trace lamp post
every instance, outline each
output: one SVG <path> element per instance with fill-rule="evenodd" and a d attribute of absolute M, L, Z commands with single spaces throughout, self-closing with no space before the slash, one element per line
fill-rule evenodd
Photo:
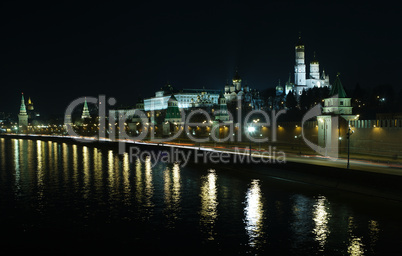
<path fill-rule="evenodd" d="M 350 137 L 354 132 L 355 131 L 351 130 L 350 126 L 348 130 L 348 131 L 346 135 L 347 135 L 348 145 L 348 152 L 347 165 L 347 169 L 351 168 L 350 167 Z"/>
<path fill-rule="evenodd" d="M 248 131 L 250 134 L 254 132 L 255 131 L 255 127 L 253 126 L 249 126 L 248 129 Z M 249 156 L 251 157 L 252 142 L 251 138 L 250 140 L 250 147 Z"/>

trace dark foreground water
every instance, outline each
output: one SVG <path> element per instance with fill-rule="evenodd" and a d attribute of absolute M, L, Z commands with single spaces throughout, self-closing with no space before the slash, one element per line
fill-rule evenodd
<path fill-rule="evenodd" d="M 401 217 L 402 209 L 400 203 L 301 184 L 248 174 L 246 169 L 242 172 L 214 169 L 194 166 L 182 168 L 176 165 L 159 163 L 153 166 L 150 161 L 130 163 L 128 154 L 120 155 L 111 149 L 45 141 L 0 138 L 0 252 L 32 252 L 36 250 L 59 253 L 104 252 L 143 255 L 152 252 L 176 255 L 217 254 L 240 255 L 244 254 L 283 255 L 402 255 Z"/>

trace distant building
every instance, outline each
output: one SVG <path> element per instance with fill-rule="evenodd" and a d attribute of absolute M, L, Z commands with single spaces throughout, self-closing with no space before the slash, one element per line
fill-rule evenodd
<path fill-rule="evenodd" d="M 295 69 L 295 80 L 294 80 L 296 92 L 299 95 L 301 95 L 303 90 L 306 90 L 315 87 L 330 87 L 329 80 L 329 76 L 325 74 L 325 70 L 320 77 L 319 63 L 316 58 L 315 53 L 313 59 L 310 63 L 310 72 L 308 77 L 306 77 L 306 73 L 305 56 L 305 49 L 304 45 L 301 40 L 301 36 L 299 36 L 299 40 L 295 47 L 296 58 Z"/>
<path fill-rule="evenodd" d="M 147 111 L 163 110 L 168 108 L 168 102 L 171 96 L 174 95 L 178 103 L 179 108 L 187 109 L 193 107 L 199 107 L 210 104 L 208 105 L 218 104 L 219 90 L 199 89 L 184 89 L 179 91 L 175 90 L 170 84 L 168 84 L 160 89 L 162 90 L 156 92 L 154 97 L 144 99 L 144 110 Z"/>
<path fill-rule="evenodd" d="M 318 134 L 318 142 L 319 146 L 324 147 L 329 150 L 328 152 L 337 150 L 338 143 L 338 139 L 340 136 L 341 130 L 340 121 L 339 119 L 337 123 L 333 123 L 333 117 L 338 116 L 342 117 L 348 124 L 352 120 L 357 120 L 359 116 L 357 115 L 352 115 L 351 98 L 348 98 L 340 80 L 339 75 L 337 75 L 336 79 L 333 85 L 330 93 L 329 98 L 324 99 L 324 106 L 322 110 L 322 115 L 317 116 Z"/>
<path fill-rule="evenodd" d="M 351 115 L 352 113 L 351 98 L 348 98 L 339 78 L 338 74 L 329 95 L 331 97 L 329 98 L 324 99 L 324 106 L 322 110 L 323 115 L 324 114 L 347 115 Z"/>
<path fill-rule="evenodd" d="M 222 93 L 221 92 L 219 99 L 219 109 L 220 110 L 216 111 L 215 118 L 216 121 L 220 121 L 225 122 L 229 121 L 230 118 L 228 112 L 226 101 L 226 99 Z"/>
<path fill-rule="evenodd" d="M 81 119 L 87 119 L 91 118 L 88 107 L 87 103 L 86 98 L 85 98 L 83 110 L 82 112 Z"/>
<path fill-rule="evenodd" d="M 260 97 L 259 91 L 252 89 L 248 86 L 247 85 L 243 87 L 242 84 L 242 80 L 237 70 L 236 70 L 235 74 L 232 80 L 232 84 L 231 85 L 227 84 L 225 86 L 225 91 L 224 95 L 228 103 L 229 102 L 236 100 L 240 100 L 245 103 L 249 105 L 252 109 L 261 109 L 263 102 L 261 98 Z"/>
<path fill-rule="evenodd" d="M 165 117 L 165 122 L 177 123 L 181 123 L 182 122 L 180 110 L 178 106 L 178 101 L 174 95 L 172 94 L 169 99 L 168 102 L 168 106 Z"/>

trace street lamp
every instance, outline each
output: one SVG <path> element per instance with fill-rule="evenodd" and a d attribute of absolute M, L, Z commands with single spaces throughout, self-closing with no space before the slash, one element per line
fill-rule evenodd
<path fill-rule="evenodd" d="M 255 132 L 255 127 L 254 126 L 250 126 L 248 127 L 248 131 L 251 135 L 251 133 Z M 250 151 L 249 154 L 251 158 L 252 141 L 251 138 L 250 141 Z"/>
<path fill-rule="evenodd" d="M 348 131 L 346 135 L 347 135 L 348 145 L 348 154 L 347 165 L 347 169 L 351 168 L 350 167 L 350 137 L 354 132 L 355 131 L 351 130 L 350 126 L 348 130 Z"/>

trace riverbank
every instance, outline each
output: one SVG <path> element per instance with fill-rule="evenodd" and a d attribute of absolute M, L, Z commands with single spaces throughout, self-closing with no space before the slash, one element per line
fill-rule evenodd
<path fill-rule="evenodd" d="M 361 170 L 340 168 L 339 164 L 323 159 L 317 159 L 293 155 L 286 156 L 285 162 L 278 160 L 275 155 L 261 155 L 253 153 L 251 157 L 247 152 L 226 151 L 219 148 L 215 149 L 185 145 L 171 144 L 160 144 L 140 142 L 132 142 L 125 145 L 126 152 L 130 152 L 130 148 L 134 146 L 141 151 L 156 152 L 165 151 L 165 155 L 159 154 L 167 159 L 166 154 L 170 152 L 180 152 L 184 155 L 189 156 L 188 165 L 200 165 L 210 168 L 218 169 L 227 172 L 246 172 L 251 173 L 262 179 L 265 177 L 276 178 L 335 189 L 394 200 L 402 201 L 402 177 L 399 169 L 389 168 L 388 172 L 383 170 L 377 166 L 367 165 L 367 170 Z M 79 143 L 83 145 L 98 147 L 105 147 L 118 150 L 118 142 L 107 140 L 96 140 L 88 138 L 77 142 L 75 138 L 63 136 L 9 135 L 0 135 L 0 137 L 9 138 L 39 140 L 74 143 Z M 213 155 L 213 161 L 203 161 L 210 160 Z"/>

